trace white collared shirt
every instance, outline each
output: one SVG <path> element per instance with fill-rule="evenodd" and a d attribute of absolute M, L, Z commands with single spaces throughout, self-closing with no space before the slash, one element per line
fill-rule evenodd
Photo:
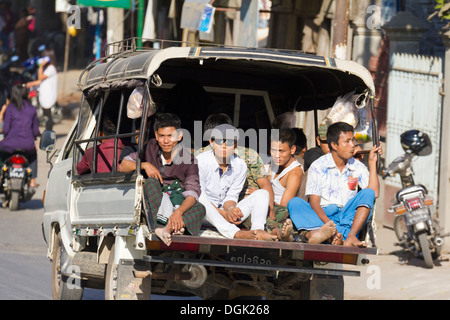
<path fill-rule="evenodd" d="M 305 191 L 305 195 L 319 195 L 321 198 L 320 205 L 323 207 L 333 204 L 343 207 L 349 200 L 356 195 L 358 190 L 357 185 L 362 189 L 367 188 L 369 181 L 369 172 L 366 166 L 361 162 L 353 158 L 349 159 L 344 169 L 340 172 L 335 163 L 330 152 L 312 163 L 309 169 Z"/>
<path fill-rule="evenodd" d="M 245 183 L 247 171 L 247 166 L 243 160 L 233 155 L 230 159 L 230 162 L 226 171 L 221 174 L 221 170 L 212 150 L 201 153 L 197 157 L 199 172 L 199 177 L 202 194 L 206 194 L 210 201 L 217 207 L 222 207 L 225 202 L 230 200 L 238 202 L 239 195 Z"/>

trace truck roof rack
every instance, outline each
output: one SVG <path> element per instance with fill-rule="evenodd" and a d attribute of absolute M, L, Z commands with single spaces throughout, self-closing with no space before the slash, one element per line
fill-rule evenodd
<path fill-rule="evenodd" d="M 133 37 L 106 44 L 104 52 L 106 57 L 111 55 L 115 55 L 120 53 L 140 51 L 145 51 L 158 49 L 162 49 L 170 47 L 195 47 L 199 46 L 206 47 L 215 47 L 238 48 L 243 48 L 243 47 L 227 45 L 218 44 L 207 42 L 177 41 L 179 40 L 152 39 L 144 38 Z M 143 45 L 138 46 L 139 39 Z"/>

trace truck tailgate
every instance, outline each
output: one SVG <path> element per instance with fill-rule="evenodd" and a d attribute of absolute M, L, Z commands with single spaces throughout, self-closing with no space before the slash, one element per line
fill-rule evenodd
<path fill-rule="evenodd" d="M 214 251 L 214 247 L 219 246 L 222 250 L 226 250 L 227 254 L 237 251 L 243 253 L 248 253 L 247 258 L 237 259 L 227 259 L 224 261 L 212 260 L 190 259 L 171 257 L 165 257 L 149 255 L 144 257 L 144 261 L 156 263 L 183 264 L 200 264 L 206 266 L 210 266 L 223 267 L 233 269 L 249 269 L 263 271 L 296 272 L 308 274 L 336 275 L 349 276 L 359 276 L 361 272 L 357 271 L 344 270 L 340 268 L 336 270 L 325 268 L 314 268 L 298 266 L 265 264 L 261 262 L 259 258 L 267 252 L 273 252 L 277 254 L 282 251 L 292 251 L 292 255 L 297 260 L 316 262 L 324 262 L 340 264 L 367 264 L 368 260 L 365 255 L 377 255 L 377 248 L 366 248 L 348 247 L 325 244 L 312 244 L 296 242 L 281 242 L 253 240 L 228 239 L 220 238 L 199 237 L 179 235 L 172 235 L 172 244 L 168 247 L 154 235 L 149 239 L 148 248 L 156 250 L 181 251 L 188 250 L 208 253 Z M 254 262 L 255 257 L 259 257 L 257 263 Z M 256 251 L 256 255 L 250 255 Z"/>

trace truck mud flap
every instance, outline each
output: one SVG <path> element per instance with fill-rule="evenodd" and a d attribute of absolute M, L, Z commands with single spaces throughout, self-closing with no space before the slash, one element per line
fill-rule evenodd
<path fill-rule="evenodd" d="M 198 265 L 220 267 L 231 269 L 242 270 L 242 269 L 251 270 L 279 272 L 289 272 L 315 275 L 346 276 L 360 277 L 360 271 L 313 268 L 309 268 L 293 266 L 271 265 L 262 265 L 221 261 L 177 258 L 154 256 L 144 256 L 143 259 L 145 262 L 156 263 L 178 264 L 181 265 Z"/>
<path fill-rule="evenodd" d="M 344 300 L 344 282 L 343 277 L 338 276 L 326 275 L 317 275 L 312 278 L 310 285 L 310 300 Z"/>
<path fill-rule="evenodd" d="M 144 262 L 135 260 L 122 259 L 117 266 L 117 290 L 116 294 L 117 300 L 149 300 L 151 292 L 151 279 L 146 279 L 138 278 L 134 275 L 136 271 L 148 271 L 148 266 Z"/>

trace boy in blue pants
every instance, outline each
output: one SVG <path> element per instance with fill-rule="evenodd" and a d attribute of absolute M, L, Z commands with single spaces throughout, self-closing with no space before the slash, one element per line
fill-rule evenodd
<path fill-rule="evenodd" d="M 333 244 L 343 244 L 347 246 L 354 246 L 363 247 L 367 245 L 357 238 L 359 231 L 370 219 L 375 199 L 379 194 L 379 182 L 376 168 L 377 158 L 377 153 L 382 154 L 381 146 L 375 146 L 371 149 L 368 160 L 369 170 L 364 164 L 353 157 L 355 153 L 355 140 L 352 126 L 339 121 L 328 128 L 327 139 L 331 152 L 317 159 L 309 168 L 305 194 L 309 197 L 309 203 L 299 198 L 292 199 L 287 206 L 292 221 L 295 226 L 306 238 L 311 243 L 320 243 L 328 240 Z M 358 193 L 358 186 L 362 189 Z"/>

